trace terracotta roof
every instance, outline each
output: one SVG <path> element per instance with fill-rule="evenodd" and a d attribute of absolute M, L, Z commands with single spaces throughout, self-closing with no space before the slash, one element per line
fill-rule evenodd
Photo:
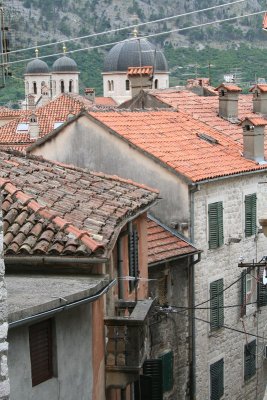
<path fill-rule="evenodd" d="M 109 97 L 103 97 L 97 96 L 99 97 L 95 97 L 94 103 L 97 105 L 102 106 L 108 106 L 113 107 L 117 105 L 116 101 L 113 98 Z"/>
<path fill-rule="evenodd" d="M 3 118 L 7 117 L 8 118 L 19 116 L 21 114 L 21 110 L 15 109 L 11 109 L 7 107 L 0 107 L 0 119 Z"/>
<path fill-rule="evenodd" d="M 128 67 L 128 76 L 134 76 L 149 75 L 153 74 L 153 67 L 151 66 L 145 66 L 141 67 Z"/>
<path fill-rule="evenodd" d="M 93 117 L 157 160 L 185 177 L 190 181 L 196 182 L 214 178 L 236 174 L 243 172 L 254 171 L 267 168 L 267 165 L 259 165 L 253 161 L 245 159 L 242 155 L 243 147 L 228 136 L 200 121 L 195 120 L 189 115 L 182 112 L 168 111 L 144 111 L 134 112 L 116 111 L 114 112 L 94 112 L 89 114 Z M 240 126 L 238 130 L 243 130 Z"/>
<path fill-rule="evenodd" d="M 183 255 L 189 255 L 197 252 L 197 249 L 187 242 L 167 228 L 160 224 L 160 222 L 153 219 L 147 218 L 148 234 L 148 262 L 150 265 L 166 261 L 166 262 L 179 257 Z"/>
<path fill-rule="evenodd" d="M 267 119 L 263 119 L 265 118 L 254 116 L 256 117 L 252 117 L 246 118 L 242 121 L 242 123 L 246 121 L 250 122 L 252 125 L 257 126 L 266 126 L 267 124 Z"/>
<path fill-rule="evenodd" d="M 263 92 L 267 92 L 267 84 L 258 84 L 254 85 L 252 88 L 251 87 L 249 91 L 252 92 L 256 89 L 258 89 L 262 92 L 265 93 Z"/>
<path fill-rule="evenodd" d="M 119 231 L 130 216 L 134 216 L 136 212 L 142 211 L 156 200 L 158 196 L 157 192 L 145 186 L 113 176 L 90 172 L 81 168 L 67 167 L 62 164 L 42 160 L 35 157 L 27 157 L 13 153 L 0 152 L 0 185 L 3 197 L 2 205 L 4 226 L 4 252 L 6 256 L 11 255 L 39 254 L 46 255 L 63 255 L 72 254 L 76 256 L 106 255 L 108 250 L 112 247 Z"/>
<path fill-rule="evenodd" d="M 223 83 L 216 88 L 213 90 L 217 91 L 221 88 L 224 88 L 229 91 L 234 92 L 241 92 L 242 90 L 241 88 L 237 86 L 232 84 Z"/>

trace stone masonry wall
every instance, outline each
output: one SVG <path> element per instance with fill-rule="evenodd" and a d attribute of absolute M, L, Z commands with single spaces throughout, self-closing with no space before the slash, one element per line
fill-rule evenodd
<path fill-rule="evenodd" d="M 194 194 L 194 225 L 195 245 L 203 250 L 201 262 L 196 265 L 195 284 L 196 304 L 201 303 L 209 299 L 209 286 L 212 281 L 223 278 L 225 288 L 241 277 L 241 270 L 238 266 L 240 256 L 244 257 L 244 262 L 259 261 L 267 252 L 267 239 L 262 232 L 250 237 L 245 237 L 244 228 L 244 196 L 248 194 L 257 193 L 257 220 L 266 213 L 267 203 L 267 177 L 264 173 L 242 177 L 237 177 L 204 184 L 200 186 L 200 190 Z M 263 356 L 263 341 L 258 338 L 256 351 L 257 373 L 247 381 L 244 380 L 244 345 L 255 339 L 250 333 L 260 336 L 266 335 L 267 311 L 267 306 L 258 309 L 256 304 L 248 306 L 246 316 L 241 320 L 241 310 L 240 306 L 241 300 L 241 282 L 240 280 L 224 292 L 224 306 L 229 307 L 224 309 L 224 325 L 247 333 L 240 333 L 223 327 L 211 333 L 209 324 L 196 319 L 196 400 L 210 399 L 210 365 L 224 357 L 224 394 L 223 399 L 240 400 L 251 400 L 262 399 L 266 378 L 263 373 L 267 362 Z M 208 250 L 208 203 L 223 201 L 224 244 L 218 249 Z M 196 317 L 208 321 L 210 320 L 210 309 L 196 310 Z M 254 271 L 255 276 L 252 280 L 252 300 L 256 301 L 256 271 Z M 230 238 L 241 239 L 239 243 L 229 243 Z M 210 302 L 206 302 L 200 307 L 210 307 Z"/>
<path fill-rule="evenodd" d="M 0 400 L 8 400 L 9 398 L 10 388 L 8 375 L 7 354 L 8 349 L 7 336 L 8 327 L 7 318 L 7 292 L 4 279 L 5 267 L 3 257 L 3 225 L 2 214 L 0 210 L 0 273 Z"/>

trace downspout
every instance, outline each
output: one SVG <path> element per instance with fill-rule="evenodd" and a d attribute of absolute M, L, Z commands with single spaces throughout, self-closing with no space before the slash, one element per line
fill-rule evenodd
<path fill-rule="evenodd" d="M 189 326 L 190 348 L 190 377 L 189 382 L 190 400 L 195 400 L 196 396 L 196 353 L 195 330 L 195 264 L 201 261 L 201 255 L 199 252 L 198 257 L 195 261 L 194 256 L 190 258 L 192 260 L 189 264 Z M 194 208 L 195 205 L 194 200 L 194 193 L 200 190 L 199 185 L 194 185 L 190 190 L 190 238 L 192 243 L 194 244 L 194 219 L 195 221 Z"/>

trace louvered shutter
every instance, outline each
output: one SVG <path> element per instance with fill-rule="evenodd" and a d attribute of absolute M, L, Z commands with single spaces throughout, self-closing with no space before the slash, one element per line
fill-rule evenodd
<path fill-rule="evenodd" d="M 163 382 L 163 392 L 166 392 L 172 390 L 173 386 L 173 352 L 170 351 L 170 352 L 164 354 L 159 357 L 162 361 L 163 377 L 162 376 Z"/>
<path fill-rule="evenodd" d="M 218 400 L 223 396 L 224 392 L 224 360 L 222 359 L 210 365 L 210 399 L 213 400 Z"/>
<path fill-rule="evenodd" d="M 224 310 L 223 305 L 224 307 L 223 286 L 223 279 L 218 279 L 220 280 L 215 281 L 210 284 L 210 329 L 213 330 L 220 328 L 223 325 L 224 321 Z"/>
<path fill-rule="evenodd" d="M 52 323 L 51 319 L 49 319 L 29 327 L 29 336 L 30 354 L 31 364 L 32 382 L 32 386 L 35 386 L 53 377 L 52 358 Z"/>
<path fill-rule="evenodd" d="M 208 208 L 209 224 L 209 247 L 210 249 L 214 249 L 220 247 L 223 243 L 224 238 L 223 231 L 223 206 L 222 202 L 216 202 L 218 203 L 213 203 L 209 204 Z"/>
<path fill-rule="evenodd" d="M 257 224 L 256 219 L 256 194 L 253 194 L 245 196 L 245 235 L 246 237 L 254 235 L 256 232 L 256 228 Z"/>
<path fill-rule="evenodd" d="M 258 277 L 257 288 L 257 299 L 258 307 L 266 306 L 267 304 L 267 285 L 264 285 L 262 281 L 263 279 L 263 269 L 261 269 Z"/>
<path fill-rule="evenodd" d="M 135 393 L 134 400 L 152 400 L 152 377 L 150 376 L 140 375 L 139 377 L 139 381 L 137 381 L 134 383 Z"/>
<path fill-rule="evenodd" d="M 245 345 L 244 350 L 244 369 L 245 367 L 244 374 L 244 379 L 247 380 L 254 376 L 256 372 L 256 340 L 254 340 L 248 344 Z"/>
<path fill-rule="evenodd" d="M 137 229 L 134 229 L 129 235 L 129 275 L 136 278 L 138 277 L 139 265 L 138 246 L 138 242 L 139 238 L 138 237 L 138 233 Z M 132 281 L 130 281 L 129 286 L 130 286 L 130 290 L 133 290 L 135 286 L 136 282 Z"/>
<path fill-rule="evenodd" d="M 143 374 L 152 378 L 151 400 L 163 400 L 163 392 L 162 371 L 162 360 L 160 359 L 152 359 L 150 360 L 146 360 L 143 365 Z"/>
<path fill-rule="evenodd" d="M 247 271 L 245 270 L 241 272 L 241 317 L 245 315 L 246 315 L 246 279 Z"/>

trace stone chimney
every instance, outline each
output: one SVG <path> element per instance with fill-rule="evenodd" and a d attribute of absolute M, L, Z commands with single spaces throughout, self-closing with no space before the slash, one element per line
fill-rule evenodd
<path fill-rule="evenodd" d="M 141 90 L 150 89 L 152 89 L 153 81 L 153 67 L 151 66 L 145 66 L 143 67 L 128 67 L 128 83 L 126 80 L 126 86 L 127 88 L 127 84 L 131 90 L 131 94 L 132 98 L 139 94 Z"/>
<path fill-rule="evenodd" d="M 266 115 L 267 115 L 267 84 L 258 84 L 253 87 L 249 91 L 253 93 L 253 112 L 256 113 L 260 113 Z"/>
<path fill-rule="evenodd" d="M 49 89 L 47 85 L 45 84 L 44 84 L 41 89 L 42 101 L 42 106 L 48 103 L 49 103 L 50 99 L 49 93 Z"/>
<path fill-rule="evenodd" d="M 94 103 L 95 101 L 95 89 L 93 88 L 85 88 L 84 92 L 86 97 Z"/>
<path fill-rule="evenodd" d="M 29 94 L 28 97 L 28 109 L 30 110 L 34 110 L 36 106 L 35 105 L 35 96 L 33 94 Z"/>
<path fill-rule="evenodd" d="M 265 162 L 264 155 L 264 131 L 267 124 L 267 120 L 261 117 L 254 117 L 250 118 L 246 118 L 242 121 L 240 125 L 242 125 L 243 129 L 243 154 L 245 158 L 256 161 L 260 163 Z"/>
<path fill-rule="evenodd" d="M 243 90 L 237 86 L 233 84 L 222 83 L 222 84 L 215 89 L 215 91 L 218 91 L 219 97 L 219 116 L 226 119 L 230 119 L 237 120 L 238 118 L 238 101 L 239 93 Z"/>
<path fill-rule="evenodd" d="M 29 130 L 30 138 L 33 139 L 37 139 L 39 138 L 40 128 L 38 122 L 37 115 L 33 113 L 32 113 L 29 118 Z"/>

